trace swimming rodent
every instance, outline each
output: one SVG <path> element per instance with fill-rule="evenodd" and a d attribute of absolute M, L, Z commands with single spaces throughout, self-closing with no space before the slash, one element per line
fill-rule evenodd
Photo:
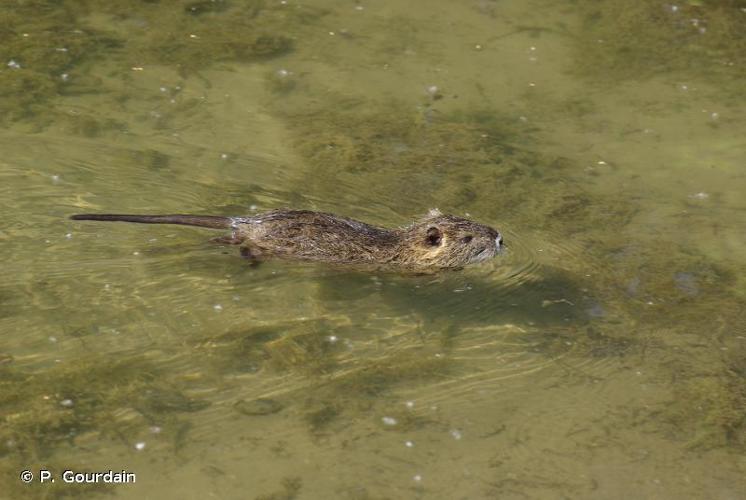
<path fill-rule="evenodd" d="M 416 270 L 457 268 L 489 259 L 500 253 L 503 247 L 502 237 L 496 229 L 459 217 L 443 214 L 435 208 L 424 217 L 406 227 L 394 229 L 384 229 L 332 214 L 301 210 L 273 210 L 265 213 L 243 217 L 183 215 L 78 214 L 70 217 L 74 220 L 118 221 L 141 223 L 190 225 L 218 229 L 231 229 L 231 236 L 215 239 L 220 243 L 241 245 L 241 254 L 248 258 L 262 260 L 269 257 L 355 265 Z"/>

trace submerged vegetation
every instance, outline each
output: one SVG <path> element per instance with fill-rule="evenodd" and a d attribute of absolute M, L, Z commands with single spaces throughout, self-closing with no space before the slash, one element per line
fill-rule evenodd
<path fill-rule="evenodd" d="M 742 450 L 746 449 L 746 388 L 742 378 L 730 372 L 709 376 L 693 375 L 684 382 L 680 382 L 675 385 L 674 397 L 666 411 L 666 415 L 672 426 L 672 432 L 677 433 L 681 428 L 690 431 L 684 436 L 675 436 L 676 438 L 685 440 L 686 446 L 695 449 L 710 449 L 726 446 Z"/>
<path fill-rule="evenodd" d="M 744 0 L 705 0 L 674 2 L 663 2 L 656 0 L 645 0 L 628 3 L 605 1 L 579 1 L 583 24 L 577 43 L 578 68 L 581 73 L 616 80 L 661 75 L 673 76 L 684 71 L 688 75 L 699 75 L 726 86 L 732 91 L 742 94 L 746 68 L 746 17 L 743 10 L 746 6 Z"/>
<path fill-rule="evenodd" d="M 478 213 L 488 220 L 508 221 L 515 216 L 535 228 L 587 234 L 588 229 L 605 225 L 624 226 L 636 212 L 636 207 L 622 198 L 595 196 L 577 175 L 572 159 L 543 155 L 532 151 L 530 133 L 521 121 L 496 113 L 487 117 L 476 111 L 428 118 L 403 103 L 392 102 L 367 112 L 363 102 L 349 102 L 343 107 L 324 106 L 301 113 L 287 112 L 286 120 L 295 137 L 294 147 L 308 164 L 308 172 L 300 184 L 322 196 L 331 194 L 336 182 L 365 186 L 370 197 L 379 200 L 396 200 L 402 212 L 414 214 L 424 206 L 436 206 L 447 211 Z"/>
<path fill-rule="evenodd" d="M 46 489 L 32 489 L 17 481 L 16 474 L 5 473 L 14 470 L 46 468 L 58 473 L 75 465 L 67 461 L 61 464 L 60 457 L 66 450 L 83 451 L 90 447 L 97 450 L 103 443 L 114 441 L 134 450 L 136 436 L 143 436 L 144 430 L 151 429 L 149 439 L 159 441 L 176 452 L 183 445 L 190 425 L 179 415 L 204 409 L 208 405 L 207 401 L 187 397 L 178 386 L 184 383 L 144 359 L 122 357 L 112 362 L 94 357 L 72 363 L 61 363 L 36 373 L 28 373 L 9 362 L 0 366 L 0 468 L 4 471 L 0 484 L 4 492 L 15 491 L 29 498 L 58 498 L 72 491 L 60 482 Z M 86 485 L 88 491 L 106 490 L 108 485 Z M 73 485 L 75 493 L 82 492 L 80 485 Z"/>
<path fill-rule="evenodd" d="M 87 79 L 85 75 L 94 64 L 106 64 L 110 72 L 123 77 L 129 72 L 148 65 L 159 65 L 173 68 L 186 76 L 222 62 L 252 62 L 280 56 L 292 51 L 295 38 L 303 32 L 304 25 L 323 16 L 325 11 L 299 5 L 291 7 L 278 2 L 255 0 L 246 2 L 189 0 L 117 2 L 90 0 L 41 0 L 30 2 L 13 0 L 0 4 L 0 95 L 0 120 L 6 123 L 38 116 L 42 112 L 49 114 L 49 101 L 58 95 L 83 92 L 92 93 L 108 92 L 99 81 Z"/>
<path fill-rule="evenodd" d="M 93 358 L 73 365 L 60 364 L 37 374 L 25 374 L 9 365 L 3 370 L 0 382 L 0 404 L 4 424 L 0 433 L 0 457 L 13 453 L 30 460 L 39 460 L 50 457 L 61 445 L 76 446 L 79 440 L 91 440 L 93 434 L 119 439 L 131 433 L 134 428 L 165 421 L 176 423 L 172 414 L 202 410 L 209 403 L 187 397 L 152 364 L 138 359 L 120 359 L 111 364 Z"/>
<path fill-rule="evenodd" d="M 552 304 L 551 308 L 564 307 L 565 311 L 556 321 L 573 315 L 578 328 L 550 328 L 522 337 L 546 355 L 560 355 L 571 345 L 573 357 L 643 357 L 662 353 L 679 342 L 670 335 L 685 328 L 700 328 L 703 334 L 715 319 L 725 329 L 736 328 L 745 305 L 737 293 L 738 282 L 732 272 L 678 242 L 638 237 L 630 239 L 625 227 L 638 215 L 638 206 L 625 195 L 595 195 L 587 177 L 579 175 L 572 159 L 548 157 L 531 151 L 530 136 L 522 123 L 497 115 L 487 118 L 476 112 L 424 118 L 400 103 L 367 112 L 363 102 L 349 102 L 343 107 L 322 106 L 308 113 L 286 115 L 287 124 L 295 133 L 294 146 L 308 164 L 308 173 L 300 184 L 322 196 L 339 181 L 364 186 L 372 199 L 397 199 L 402 210 L 415 212 L 418 207 L 438 205 L 447 210 L 457 209 L 504 221 L 516 218 L 523 224 L 584 243 L 590 259 L 605 263 L 603 272 L 593 273 L 593 279 L 546 274 L 531 286 L 550 294 L 555 279 L 572 305 Z M 671 421 L 697 435 L 697 446 L 743 446 L 746 433 L 743 418 L 745 401 L 742 388 L 745 360 L 731 361 L 721 376 L 708 378 L 709 390 L 702 390 L 702 384 L 693 381 L 674 385 L 677 402 L 697 401 L 704 409 L 701 418 L 675 404 L 667 408 Z M 323 405 L 313 422 L 330 420 L 340 406 L 332 403 Z M 717 355 L 704 364 L 720 365 Z M 515 314 L 502 313 L 502 317 L 516 318 Z M 537 320 L 526 315 L 522 321 Z"/>
<path fill-rule="evenodd" d="M 63 91 L 73 69 L 78 68 L 87 60 L 94 60 L 118 46 L 120 42 L 94 30 L 83 31 L 74 14 L 68 8 L 60 8 L 57 2 L 33 2 L 11 1 L 0 4 L 0 87 L 0 119 L 6 123 L 38 115 L 46 109 L 47 101 Z"/>

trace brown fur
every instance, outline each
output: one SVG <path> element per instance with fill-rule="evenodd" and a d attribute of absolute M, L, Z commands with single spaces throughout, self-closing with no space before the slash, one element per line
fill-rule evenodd
<path fill-rule="evenodd" d="M 298 210 L 274 210 L 259 215 L 244 217 L 226 217 L 179 215 L 156 215 L 81 214 L 70 217 L 75 220 L 89 220 L 191 225 L 204 227 L 232 229 L 232 235 L 218 241 L 242 245 L 242 255 L 256 259 L 272 257 L 333 263 L 419 270 L 459 267 L 491 258 L 501 251 L 503 239 L 496 230 L 469 220 L 431 210 L 428 215 L 407 227 L 395 229 L 384 229 L 332 214 Z"/>

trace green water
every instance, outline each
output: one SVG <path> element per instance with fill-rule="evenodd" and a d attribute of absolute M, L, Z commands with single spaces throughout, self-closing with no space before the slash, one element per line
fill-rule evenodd
<path fill-rule="evenodd" d="M 97 1 L 7 0 L 0 5 L 0 260 L 0 498 L 302 499 L 337 498 L 740 499 L 746 490 L 746 84 L 746 1 L 465 1 Z M 268 262 L 252 268 L 233 249 L 208 242 L 220 233 L 196 228 L 72 222 L 67 216 L 82 212 L 245 214 L 279 207 L 330 211 L 388 227 L 404 225 L 434 207 L 497 227 L 504 233 L 509 252 L 486 264 L 435 276 L 356 273 L 303 264 Z M 136 484 L 65 484 L 60 474 L 65 470 L 135 472 Z M 39 469 L 51 470 L 57 482 L 39 484 Z M 19 480 L 25 468 L 36 475 L 31 485 Z"/>

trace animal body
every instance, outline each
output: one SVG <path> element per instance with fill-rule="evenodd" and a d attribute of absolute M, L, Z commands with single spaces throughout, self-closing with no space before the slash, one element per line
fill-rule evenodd
<path fill-rule="evenodd" d="M 489 259 L 500 253 L 503 247 L 502 237 L 497 230 L 464 218 L 443 214 L 437 210 L 432 210 L 424 217 L 409 226 L 395 229 L 385 229 L 333 214 L 301 210 L 274 210 L 256 215 L 233 217 L 186 215 L 81 214 L 72 216 L 72 220 L 117 221 L 156 224 L 177 224 L 231 230 L 231 236 L 215 239 L 221 243 L 240 245 L 242 256 L 256 260 L 275 258 L 314 261 L 392 269 L 424 270 L 457 268 Z"/>

